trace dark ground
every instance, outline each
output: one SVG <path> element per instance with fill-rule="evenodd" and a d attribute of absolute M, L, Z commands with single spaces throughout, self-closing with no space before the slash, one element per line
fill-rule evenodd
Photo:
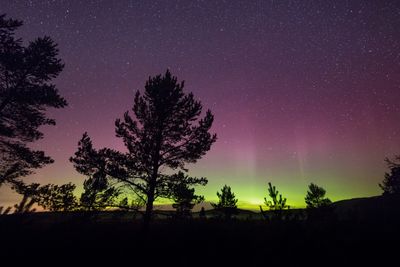
<path fill-rule="evenodd" d="M 62 264 L 95 266 L 101 264 L 138 266 L 297 266 L 301 265 L 316 266 L 332 265 L 341 266 L 350 264 L 383 266 L 393 260 L 399 259 L 400 251 L 399 239 L 400 235 L 398 217 L 384 218 L 353 218 L 342 220 L 331 218 L 323 220 L 319 219 L 311 221 L 301 220 L 270 222 L 263 220 L 238 220 L 226 221 L 215 219 L 197 219 L 182 221 L 170 219 L 159 219 L 154 221 L 147 235 L 142 232 L 141 220 L 132 220 L 118 214 L 108 213 L 108 220 L 104 220 L 105 213 L 93 219 L 82 213 L 35 213 L 23 215 L 0 216 L 0 237 L 1 243 L 0 254 L 3 261 L 7 258 L 19 263 L 30 263 L 34 266 L 47 264 L 56 265 Z"/>

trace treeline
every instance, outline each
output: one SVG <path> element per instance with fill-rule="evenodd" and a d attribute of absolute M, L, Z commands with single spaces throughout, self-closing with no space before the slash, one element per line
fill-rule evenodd
<path fill-rule="evenodd" d="M 102 211 L 112 209 L 116 210 L 140 212 L 145 205 L 145 201 L 137 201 L 135 198 L 129 201 L 128 197 L 120 197 L 123 193 L 114 187 L 110 187 L 103 190 L 94 190 L 90 180 L 84 181 L 84 191 L 78 199 L 74 193 L 76 186 L 71 183 L 60 185 L 49 184 L 41 186 L 37 183 L 26 185 L 22 183 L 14 188 L 19 193 L 24 196 L 20 203 L 14 206 L 14 213 L 23 213 L 36 211 L 31 207 L 36 204 L 49 211 Z M 195 205 L 205 201 L 204 196 L 196 195 L 194 188 L 182 187 L 175 187 L 171 195 L 172 206 L 176 211 L 176 218 L 190 218 L 192 215 L 192 210 Z M 212 207 L 226 219 L 230 219 L 238 213 L 237 199 L 230 186 L 225 185 L 217 195 L 218 199 L 218 203 L 211 203 Z M 311 183 L 305 199 L 308 209 L 322 209 L 328 207 L 331 202 L 328 198 L 325 198 L 325 190 L 321 187 Z M 268 209 L 276 214 L 285 209 L 291 208 L 286 204 L 286 200 L 270 182 L 268 192 L 270 199 L 264 197 L 264 202 Z M 11 207 L 4 210 L 0 207 L 0 213 L 7 214 L 13 211 Z M 200 217 L 203 217 L 204 207 L 200 213 Z M 265 212 L 260 205 L 261 213 Z"/>
<path fill-rule="evenodd" d="M 28 145 L 44 137 L 39 128 L 44 125 L 55 125 L 55 121 L 46 115 L 47 108 L 62 108 L 69 105 L 51 81 L 59 75 L 64 68 L 64 64 L 58 56 L 57 46 L 50 37 L 38 38 L 25 46 L 21 39 L 15 38 L 15 32 L 23 23 L 0 14 L 0 186 L 7 184 L 23 197 L 22 201 L 13 208 L 18 213 L 31 212 L 35 203 L 50 211 L 63 211 L 78 210 L 93 211 L 111 208 L 139 211 L 143 208 L 144 223 L 148 225 L 153 216 L 153 205 L 158 198 L 171 199 L 179 217 L 190 217 L 191 211 L 195 204 L 204 201 L 204 197 L 195 194 L 195 186 L 205 186 L 208 181 L 206 177 L 192 177 L 188 175 L 187 163 L 195 163 L 209 151 L 217 139 L 217 135 L 211 132 L 214 116 L 210 110 L 204 112 L 201 102 L 195 99 L 193 93 L 184 93 L 184 81 L 180 82 L 167 70 L 165 74 L 151 77 L 146 81 L 143 92 L 138 90 L 135 94 L 132 109 L 115 121 L 115 132 L 117 137 L 122 139 L 127 151 L 123 152 L 108 148 L 94 148 L 88 133 L 84 133 L 78 144 L 78 148 L 70 160 L 77 171 L 87 177 L 83 184 L 84 190 L 79 199 L 74 195 L 75 184 L 54 185 L 26 184 L 22 179 L 36 170 L 54 161 L 42 151 L 34 150 Z M 225 186 L 217 194 L 220 202 L 212 204 L 227 220 L 237 213 L 237 199 L 229 186 Z M 381 186 L 386 194 L 399 194 L 400 156 L 393 161 L 387 160 L 390 171 L 386 176 Z M 325 196 L 325 189 L 311 183 L 305 200 L 310 209 L 323 209 L 332 203 Z M 282 210 L 289 208 L 285 199 L 270 183 L 268 189 L 269 199 L 265 198 L 265 206 L 279 216 Z M 12 207 L 0 210 L 2 214 L 12 212 Z M 266 214 L 261 206 L 261 213 Z"/>

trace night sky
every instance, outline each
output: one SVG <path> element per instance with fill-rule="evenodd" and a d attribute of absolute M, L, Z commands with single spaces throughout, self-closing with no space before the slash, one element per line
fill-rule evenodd
<path fill-rule="evenodd" d="M 56 81 L 59 92 L 69 101 L 69 107 L 48 112 L 57 122 L 57 127 L 44 127 L 45 139 L 32 145 L 43 150 L 55 159 L 55 163 L 40 170 L 25 181 L 45 183 L 75 182 L 81 190 L 84 177 L 77 173 L 68 159 L 77 150 L 77 143 L 83 132 L 88 131 L 97 149 L 105 146 L 125 150 L 121 141 L 115 137 L 114 121 L 132 107 L 134 91 L 143 88 L 147 77 L 163 73 L 168 69 L 180 80 L 185 80 L 187 93 L 191 91 L 215 116 L 214 130 L 219 138 L 208 154 L 195 165 L 189 165 L 191 175 L 208 177 L 209 185 L 198 190 L 210 201 L 216 201 L 216 192 L 225 184 L 230 185 L 238 198 L 241 207 L 257 207 L 267 194 L 267 182 L 272 182 L 288 199 L 288 203 L 295 207 L 303 206 L 307 185 L 312 182 L 324 187 L 332 200 L 376 195 L 381 193 L 378 184 L 383 178 L 385 169 L 384 158 L 400 152 L 400 1 L 394 1 L 121 1 L 14 1 L 0 0 L 0 12 L 24 21 L 25 25 L 17 33 L 26 41 L 45 35 L 51 36 L 59 45 L 60 56 L 67 66 Z M 0 196 L 0 203 L 12 203 L 18 198 L 2 186 Z"/>

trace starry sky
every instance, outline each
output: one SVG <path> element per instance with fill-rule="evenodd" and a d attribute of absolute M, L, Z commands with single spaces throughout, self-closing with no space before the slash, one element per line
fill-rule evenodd
<path fill-rule="evenodd" d="M 42 149 L 55 159 L 55 163 L 37 171 L 35 175 L 27 177 L 26 181 L 45 183 L 76 182 L 80 191 L 84 177 L 77 173 L 68 159 L 76 151 L 77 143 L 84 131 L 88 132 L 97 148 L 105 146 L 123 150 L 123 143 L 115 137 L 114 121 L 132 107 L 134 91 L 143 88 L 147 77 L 166 72 L 167 68 L 180 80 L 185 80 L 187 92 L 191 91 L 215 116 L 213 131 L 218 134 L 218 140 L 207 155 L 196 164 L 188 166 L 192 175 L 208 177 L 209 185 L 198 190 L 209 201 L 216 201 L 216 192 L 225 184 L 230 185 L 238 198 L 241 207 L 257 208 L 267 194 L 267 183 L 272 182 L 293 207 L 303 207 L 308 184 L 313 182 L 324 187 L 332 200 L 377 195 L 381 193 L 378 184 L 383 178 L 385 169 L 384 158 L 400 152 L 400 1 L 248 1 L 39 1 L 15 1 L 1 0 L 0 13 L 6 13 L 10 17 L 23 20 L 25 24 L 17 33 L 26 41 L 48 34 L 59 44 L 60 56 L 67 66 L 55 82 L 60 92 L 69 101 L 69 107 L 62 110 L 50 110 L 49 115 L 57 120 L 57 127 L 44 127 L 45 138 L 33 144 L 35 148 Z M 18 198 L 2 186 L 0 196 L 0 203 L 12 203 Z"/>

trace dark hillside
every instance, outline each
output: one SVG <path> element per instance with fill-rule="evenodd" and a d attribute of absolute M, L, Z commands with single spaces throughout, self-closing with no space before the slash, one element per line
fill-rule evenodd
<path fill-rule="evenodd" d="M 357 219 L 314 221 L 298 220 L 267 222 L 263 220 L 235 220 L 227 221 L 216 219 L 197 219 L 180 221 L 171 219 L 155 220 L 147 234 L 143 232 L 140 220 L 133 220 L 131 214 L 108 213 L 102 213 L 95 217 L 79 213 L 35 213 L 17 216 L 13 215 L 0 217 L 1 254 L 5 257 L 16 259 L 21 263 L 25 261 L 40 264 L 45 262 L 81 265 L 86 264 L 93 265 L 111 263 L 113 267 L 123 262 L 133 266 L 201 266 L 209 265 L 234 266 L 260 266 L 277 264 L 285 266 L 333 264 L 341 266 L 350 262 L 358 263 L 388 262 L 398 246 L 393 246 L 400 238 L 397 218 L 388 217 L 384 220 L 372 220 L 366 219 L 362 223 Z M 340 202 L 338 208 L 342 209 L 350 202 Z"/>
<path fill-rule="evenodd" d="M 340 220 L 356 220 L 367 221 L 386 220 L 390 220 L 394 218 L 400 218 L 400 210 L 399 206 L 400 202 L 400 196 L 376 196 L 374 197 L 362 198 L 358 198 L 340 201 L 333 203 L 333 207 L 335 208 L 335 212 Z"/>

